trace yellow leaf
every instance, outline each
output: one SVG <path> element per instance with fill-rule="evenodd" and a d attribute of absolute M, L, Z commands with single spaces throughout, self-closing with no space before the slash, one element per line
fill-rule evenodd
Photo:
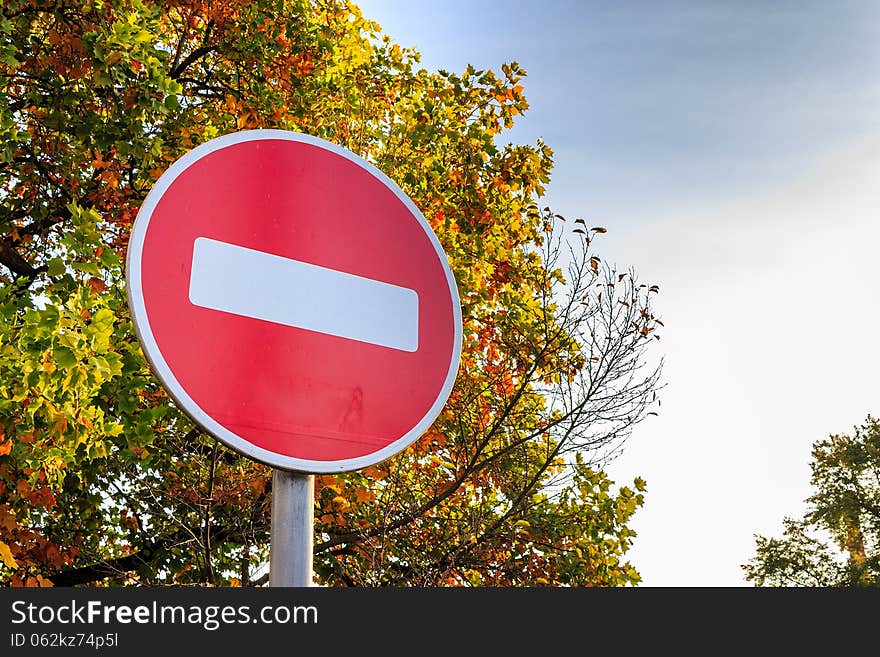
<path fill-rule="evenodd" d="M 0 541 L 0 559 L 5 563 L 8 568 L 14 569 L 18 568 L 18 564 L 16 560 L 15 560 L 9 547 L 4 541 Z"/>

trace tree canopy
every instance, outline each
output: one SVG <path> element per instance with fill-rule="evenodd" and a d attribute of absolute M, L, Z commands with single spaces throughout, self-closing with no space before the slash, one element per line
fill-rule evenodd
<path fill-rule="evenodd" d="M 756 555 L 743 567 L 747 578 L 758 586 L 774 586 L 847 587 L 880 585 L 880 423 L 869 415 L 863 425 L 855 427 L 852 435 L 832 435 L 815 443 L 812 450 L 811 483 L 816 492 L 808 498 L 808 511 L 801 519 L 785 518 L 782 538 L 756 537 Z"/>
<path fill-rule="evenodd" d="M 239 129 L 280 128 L 307 133 L 346 147 L 386 172 L 414 200 L 437 234 L 454 270 L 462 302 L 464 345 L 458 380 L 443 413 L 419 441 L 393 459 L 358 472 L 316 478 L 315 577 L 326 585 L 618 585 L 638 582 L 638 573 L 624 556 L 635 534 L 626 524 L 643 501 L 644 481 L 617 488 L 601 468 L 656 400 L 660 366 L 647 358 L 660 324 L 651 306 L 656 287 L 640 283 L 631 271 L 618 272 L 593 253 L 594 241 L 604 228 L 562 218 L 541 202 L 553 164 L 549 146 L 505 144 L 501 135 L 526 108 L 522 68 L 510 62 L 499 70 L 430 71 L 418 67 L 418 52 L 398 46 L 348 1 L 96 0 L 92 1 L 6 0 L 0 19 L 0 159 L 0 581 L 14 585 L 163 584 L 255 585 L 266 581 L 271 470 L 215 443 L 175 407 L 149 370 L 134 335 L 124 290 L 124 259 L 130 228 L 144 197 L 168 165 L 202 141 Z"/>

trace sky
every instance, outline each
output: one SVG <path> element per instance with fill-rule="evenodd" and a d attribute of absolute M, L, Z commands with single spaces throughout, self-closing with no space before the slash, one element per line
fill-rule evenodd
<path fill-rule="evenodd" d="M 628 555 L 648 587 L 748 587 L 740 566 L 754 556 L 754 534 L 780 536 L 784 516 L 801 517 L 810 494 L 810 446 L 833 433 L 849 433 L 870 414 L 880 415 L 880 306 L 875 299 L 880 282 L 880 221 L 880 2 L 702 1 L 638 2 L 490 0 L 361 0 L 356 3 L 398 43 L 418 49 L 424 68 L 461 71 L 468 65 L 499 70 L 502 63 L 516 61 L 526 69 L 525 92 L 531 106 L 518 125 L 502 136 L 512 143 L 532 143 L 541 136 L 554 150 L 555 168 L 545 199 L 556 212 L 608 228 L 596 252 L 621 268 L 633 267 L 642 281 L 661 286 L 655 307 L 666 326 L 657 351 L 665 360 L 661 413 L 638 426 L 607 472 L 622 485 L 641 475 L 647 482 L 646 502 L 629 524 L 638 534 Z"/>

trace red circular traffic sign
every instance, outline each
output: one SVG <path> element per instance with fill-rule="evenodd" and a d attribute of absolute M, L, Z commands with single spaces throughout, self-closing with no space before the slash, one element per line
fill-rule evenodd
<path fill-rule="evenodd" d="M 429 427 L 441 410 L 454 384 L 461 348 L 461 313 L 455 281 L 442 248 L 422 214 L 392 180 L 353 153 L 320 139 L 282 130 L 252 130 L 225 135 L 198 146 L 175 162 L 159 179 L 141 207 L 131 233 L 127 267 L 129 303 L 138 337 L 152 368 L 179 406 L 207 431 L 234 450 L 277 468 L 316 473 L 347 471 L 372 465 L 407 447 Z"/>

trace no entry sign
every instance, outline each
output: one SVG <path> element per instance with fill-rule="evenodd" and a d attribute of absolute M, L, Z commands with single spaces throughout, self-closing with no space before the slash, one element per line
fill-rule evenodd
<path fill-rule="evenodd" d="M 307 135 L 277 130 L 256 130 L 229 134 L 210 141 L 185 154 L 162 175 L 142 205 L 134 225 L 128 253 L 127 274 L 129 301 L 139 340 L 155 372 L 179 406 L 207 431 L 235 450 L 274 467 L 308 473 L 338 472 L 365 467 L 385 459 L 409 445 L 431 425 L 449 396 L 457 371 L 461 345 L 461 313 L 455 281 L 437 238 L 410 199 L 383 173 L 345 149 Z"/>

